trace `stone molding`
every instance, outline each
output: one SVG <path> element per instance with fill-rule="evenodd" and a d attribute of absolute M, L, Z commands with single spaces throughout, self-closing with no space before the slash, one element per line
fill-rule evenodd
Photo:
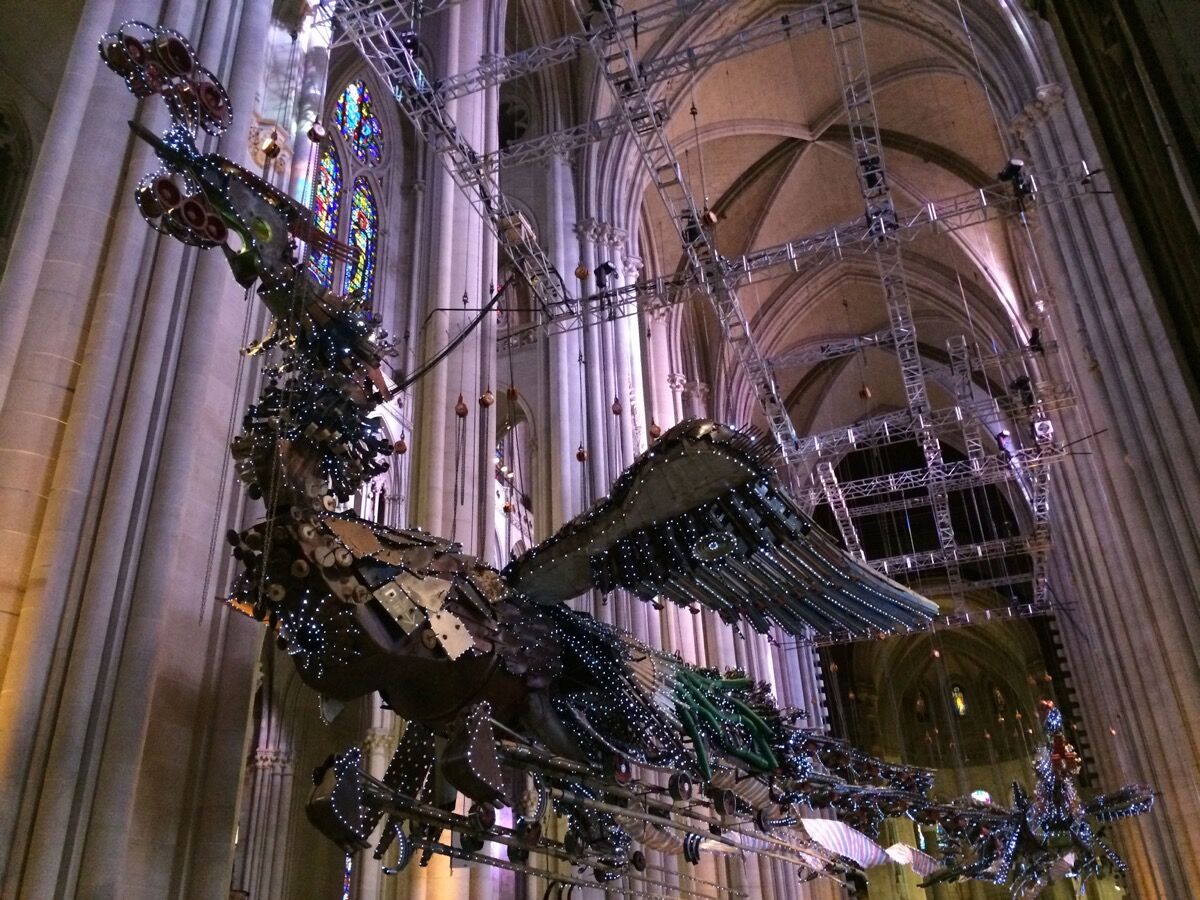
<path fill-rule="evenodd" d="M 293 760 L 290 753 L 274 748 L 260 748 L 255 749 L 252 761 L 253 768 L 257 770 L 283 774 L 291 774 L 293 770 Z"/>
<path fill-rule="evenodd" d="M 1009 130 L 1018 141 L 1024 143 L 1029 133 L 1065 103 L 1065 93 L 1062 85 L 1055 82 L 1039 86 L 1036 91 L 1035 95 L 1009 123 Z"/>

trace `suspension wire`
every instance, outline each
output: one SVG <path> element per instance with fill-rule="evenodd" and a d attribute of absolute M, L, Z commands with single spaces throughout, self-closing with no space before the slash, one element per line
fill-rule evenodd
<path fill-rule="evenodd" d="M 202 623 L 207 611 L 208 597 L 213 577 L 214 562 L 217 552 L 222 513 L 228 515 L 229 511 L 224 509 L 225 502 L 229 487 L 228 482 L 229 467 L 231 455 L 229 449 L 233 438 L 238 416 L 237 410 L 240 403 L 246 358 L 241 349 L 247 345 L 253 313 L 252 286 L 244 290 L 243 300 L 245 308 L 241 338 L 226 432 L 225 446 L 226 450 L 222 455 L 222 461 L 218 484 L 218 492 L 214 510 L 205 575 L 202 589 L 198 623 Z"/>
<path fill-rule="evenodd" d="M 1005 131 L 1001 126 L 1000 118 L 979 58 L 972 32 L 969 26 L 961 0 L 956 0 L 956 4 L 965 37 L 969 46 L 980 86 L 982 87 L 997 135 L 998 140 L 1007 158 L 1011 152 L 1008 137 Z"/>
<path fill-rule="evenodd" d="M 222 455 L 222 461 L 209 544 L 209 548 L 197 622 L 202 622 L 206 614 L 210 590 L 214 574 L 213 569 L 218 546 L 222 513 L 229 490 L 230 447 L 236 426 L 246 370 L 246 355 L 243 351 L 248 343 L 254 307 L 252 300 L 252 287 L 247 287 L 243 293 L 244 312 L 241 338 L 227 425 L 225 445 L 226 451 Z M 298 36 L 293 33 L 288 67 L 289 79 L 284 96 L 285 120 L 290 122 L 299 89 L 300 80 L 296 64 L 298 49 Z M 271 181 L 270 169 L 272 160 L 268 155 L 264 161 L 262 177 L 269 185 Z M 273 139 L 278 140 L 277 133 L 273 131 Z"/>
<path fill-rule="evenodd" d="M 982 533 L 986 531 L 979 506 L 978 493 L 982 490 L 984 511 L 993 527 L 993 535 L 997 525 L 996 512 L 992 504 L 992 498 L 986 486 L 974 486 L 971 491 L 973 503 Z M 979 339 L 966 297 L 960 271 L 956 267 L 955 274 L 962 304 L 978 353 Z M 1006 526 L 1017 524 L 1008 522 L 1010 514 L 1015 516 L 1016 510 L 1027 503 L 1018 504 L 1014 501 L 1012 479 L 1004 479 L 1004 488 L 1008 509 L 1004 517 Z M 990 578 L 998 573 L 1008 579 L 1012 576 L 1006 556 L 1002 556 L 995 560 L 987 561 L 986 568 Z M 980 421 L 981 425 L 997 430 L 992 435 L 1002 452 L 1008 452 L 1001 443 L 1001 437 L 1007 430 L 1002 419 L 992 422 Z M 985 367 L 980 366 L 983 373 L 983 389 L 994 404 L 997 399 Z M 997 373 L 1003 383 L 1007 381 L 1002 362 L 996 361 Z M 1013 589 L 1010 581 L 1007 605 L 1011 605 Z M 974 379 L 972 378 L 972 392 L 974 389 Z M 1002 537 L 1014 536 L 1006 533 Z M 1010 432 L 1009 441 L 1014 438 Z"/>
<path fill-rule="evenodd" d="M 511 350 L 507 358 L 509 373 L 509 389 L 512 393 L 510 402 L 506 403 L 507 416 L 506 427 L 506 436 L 512 461 L 513 481 L 507 482 L 508 500 L 512 503 L 513 491 L 512 486 L 515 482 L 518 503 L 523 506 L 522 497 L 531 497 L 523 470 L 520 448 L 517 439 L 514 407 L 516 402 L 515 373 L 515 364 Z M 511 514 L 506 523 L 508 531 L 508 545 L 506 549 L 509 558 L 511 558 L 512 547 L 511 536 L 512 527 Z M 522 528 L 521 539 L 527 536 Z M 529 509 L 531 521 L 532 521 L 532 508 Z M 533 535 L 531 533 L 529 537 L 532 542 Z"/>
<path fill-rule="evenodd" d="M 965 789 L 966 781 L 965 755 L 962 744 L 962 733 L 959 727 L 957 711 L 952 708 L 951 691 L 948 669 L 946 663 L 944 645 L 938 632 L 930 630 L 930 644 L 933 655 L 941 689 L 942 699 L 949 727 L 953 760 L 960 788 Z"/>
<path fill-rule="evenodd" d="M 265 511 L 269 519 L 275 515 L 282 486 L 282 464 L 277 458 L 271 466 L 267 489 L 263 497 Z M 285 334 L 294 334 L 299 323 L 302 288 L 302 277 L 293 279 L 292 294 L 283 322 Z M 310 153 L 306 184 L 314 199 L 316 190 L 316 174 L 319 167 L 321 154 L 319 144 L 315 144 Z M 294 409 L 295 397 L 294 377 L 286 380 L 283 406 L 289 413 Z M 256 605 L 262 607 L 266 586 L 266 567 L 262 566 L 256 587 Z M 264 560 L 269 558 L 272 547 L 274 529 L 269 527 L 265 529 L 262 554 Z M 305 273 L 312 253 L 311 245 L 305 243 L 303 252 L 297 268 L 299 273 Z M 305 195 L 305 206 L 309 211 L 309 230 L 316 229 L 316 211 Z M 274 434 L 276 443 L 282 438 L 284 416 L 280 416 L 275 428 Z M 331 135 L 325 139 L 332 141 Z"/>
<path fill-rule="evenodd" d="M 582 335 L 579 343 L 578 362 L 579 399 L 580 405 L 580 439 L 577 456 L 584 456 L 579 460 L 581 476 L 581 494 L 582 506 L 581 511 L 587 509 L 591 502 L 591 494 L 590 477 L 587 467 L 587 441 L 589 426 L 587 415 L 586 400 L 585 359 L 583 352 L 583 344 Z"/>
<path fill-rule="evenodd" d="M 690 115 L 692 119 L 694 138 L 697 152 L 703 201 L 704 212 L 709 211 L 709 194 L 707 188 L 702 148 L 698 128 L 698 109 L 696 105 L 693 88 L 691 98 Z"/>

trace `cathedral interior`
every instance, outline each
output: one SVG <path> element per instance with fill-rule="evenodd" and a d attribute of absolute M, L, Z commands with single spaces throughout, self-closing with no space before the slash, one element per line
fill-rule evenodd
<path fill-rule="evenodd" d="M 224 134 L 199 141 L 310 210 L 318 232 L 302 258 L 306 276 L 326 289 L 362 296 L 396 345 L 378 424 L 392 449 L 387 471 L 368 480 L 338 507 L 389 529 L 424 529 L 501 570 L 608 495 L 614 480 L 678 422 L 709 419 L 762 434 L 796 503 L 848 555 L 938 605 L 930 625 L 901 634 L 733 629 L 709 608 L 589 590 L 569 605 L 691 665 L 751 673 L 816 728 L 889 762 L 933 770 L 936 793 L 1008 801 L 1014 780 L 1030 790 L 1043 701 L 1061 709 L 1085 798 L 1132 781 L 1153 787 L 1155 807 L 1107 833 L 1129 870 L 1087 885 L 1087 897 L 1187 900 L 1200 892 L 1200 660 L 1200 242 L 1199 7 L 1179 0 L 439 0 L 58 0 L 0 4 L 0 746 L 0 896 L 11 898 L 551 898 L 547 877 L 439 856 L 394 874 L 324 838 L 305 815 L 314 768 L 353 745 L 371 777 L 382 779 L 407 723 L 373 693 L 331 716 L 274 634 L 229 604 L 237 569 L 224 539 L 262 518 L 263 503 L 240 484 L 227 450 L 262 382 L 263 357 L 242 350 L 266 331 L 267 316 L 216 250 L 185 246 L 139 221 L 132 198 L 156 153 L 129 125 L 164 133 L 169 109 L 131 96 L 96 51 L 100 36 L 131 20 L 175 28 L 228 91 L 232 114 Z M 931 885 L 899 864 L 806 882 L 779 856 L 704 854 L 694 866 L 654 850 L 644 880 L 581 888 L 577 895 L 975 900 L 1013 896 L 1006 887 L 969 880 Z M 879 842 L 933 845 L 933 830 L 903 817 L 886 821 Z M 1040 894 L 1058 900 L 1084 895 L 1066 878 Z"/>

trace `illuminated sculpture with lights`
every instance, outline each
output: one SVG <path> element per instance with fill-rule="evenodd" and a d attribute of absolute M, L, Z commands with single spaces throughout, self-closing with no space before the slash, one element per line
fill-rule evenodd
<path fill-rule="evenodd" d="M 976 812 L 969 827 L 945 833 L 943 849 L 950 863 L 930 875 L 924 886 L 968 878 L 1009 885 L 1013 898 L 1035 897 L 1054 880 L 1064 877 L 1078 879 L 1081 884 L 1114 870 L 1123 873 L 1127 865 L 1104 838 L 1105 826 L 1113 821 L 1147 812 L 1153 806 L 1154 794 L 1148 787 L 1133 784 L 1085 803 L 1078 794 L 1077 778 L 1083 762 L 1066 738 L 1062 713 L 1048 700 L 1041 707 L 1044 742 L 1034 758 L 1035 785 L 1031 797 L 1019 783 L 1012 784 L 1012 810 L 994 807 Z"/>
<path fill-rule="evenodd" d="M 794 862 L 805 877 L 898 860 L 936 878 L 1039 871 L 1020 847 L 988 858 L 982 828 L 1001 817 L 986 807 L 931 801 L 931 772 L 881 761 L 827 735 L 799 727 L 803 711 L 779 708 L 765 685 L 740 672 L 696 669 L 564 605 L 589 589 L 712 608 L 728 623 L 801 635 L 845 628 L 867 636 L 925 626 L 937 606 L 850 558 L 813 525 L 773 478 L 771 449 L 763 441 L 711 422 L 684 422 L 664 433 L 599 503 L 499 572 L 426 531 L 389 529 L 337 509 L 386 467 L 391 449 L 372 414 L 394 391 L 379 367 L 392 349 L 372 309 L 369 240 L 345 246 L 323 231 L 337 216 L 338 159 L 323 153 L 315 213 L 222 156 L 197 151 L 195 129 L 219 135 L 232 121 L 225 90 L 172 30 L 130 22 L 101 40 L 102 57 L 138 97 L 160 94 L 174 122 L 162 139 L 130 123 L 153 146 L 165 168 L 142 179 L 135 198 L 150 226 L 193 246 L 222 249 L 239 284 L 256 291 L 273 316 L 269 334 L 247 351 L 269 355 L 262 388 L 231 448 L 240 478 L 265 506 L 265 520 L 229 538 L 243 567 L 229 603 L 271 627 L 330 717 L 345 703 L 374 692 L 409 723 L 383 780 L 369 778 L 354 749 L 319 769 L 309 817 L 347 852 L 363 848 L 386 815 L 376 857 L 394 845 L 396 871 L 419 850 L 498 864 L 481 852 L 487 839 L 508 846 L 508 865 L 550 876 L 528 863 L 531 852 L 588 867 L 603 882 L 646 868 L 641 846 L 680 854 L 694 864 L 703 850 L 764 853 Z M 940 862 L 904 844 L 883 850 L 872 839 L 885 817 L 902 815 L 942 827 L 949 854 Z M 1028 804 L 1028 834 L 1061 833 L 1063 816 L 1079 818 L 1073 793 L 1062 793 L 1051 753 L 1049 792 Z M 378 152 L 377 121 L 351 123 L 348 105 L 338 123 Z M 543 835 L 540 822 L 552 805 L 570 823 L 563 841 Z M 374 241 L 376 207 L 355 190 L 354 210 Z M 1113 859 L 1100 839 L 1074 823 L 1067 831 L 1077 843 Z M 331 291 L 332 259 L 346 263 L 346 294 Z M 1105 800 L 1096 816 L 1140 811 L 1136 804 Z M 456 791 L 474 802 L 470 815 L 451 812 Z M 496 808 L 514 806 L 512 826 L 497 825 Z M 803 809 L 831 809 L 837 818 L 803 818 Z M 303 265 L 296 242 L 327 265 Z M 1101 857 L 1088 848 L 1079 865 L 1093 868 Z M 950 863 L 973 846 L 977 863 Z M 458 835 L 457 846 L 439 840 L 444 828 Z"/>

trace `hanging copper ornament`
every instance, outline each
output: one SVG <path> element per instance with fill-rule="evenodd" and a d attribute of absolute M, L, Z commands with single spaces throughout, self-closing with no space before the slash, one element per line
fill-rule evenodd
<path fill-rule="evenodd" d="M 282 146 L 279 140 L 279 136 L 277 131 L 273 129 L 270 135 L 261 143 L 260 149 L 268 160 L 273 160 L 279 156 L 282 150 Z"/>
<path fill-rule="evenodd" d="M 861 399 L 868 400 L 872 398 L 872 391 L 864 381 L 858 393 Z"/>
<path fill-rule="evenodd" d="M 511 514 L 514 508 L 511 501 L 505 501 L 502 508 L 505 514 Z"/>
<path fill-rule="evenodd" d="M 588 454 L 582 443 L 580 444 L 577 450 L 576 455 L 577 460 L 582 463 L 586 461 L 588 457 Z"/>
<path fill-rule="evenodd" d="M 611 406 L 611 410 L 614 416 L 620 416 L 623 410 L 623 408 L 619 396 L 615 396 L 613 404 Z"/>
<path fill-rule="evenodd" d="M 491 407 L 495 401 L 495 396 L 489 387 L 479 398 L 479 405 L 485 409 Z"/>
<path fill-rule="evenodd" d="M 461 392 L 458 396 L 457 402 L 454 408 L 455 414 L 460 418 L 465 418 L 468 414 L 469 411 Z"/>
<path fill-rule="evenodd" d="M 517 400 L 519 392 L 514 386 L 509 386 L 506 390 L 506 396 L 510 402 L 514 402 Z"/>
<path fill-rule="evenodd" d="M 651 439 L 657 440 L 662 435 L 662 429 L 652 418 L 648 431 Z"/>
<path fill-rule="evenodd" d="M 393 445 L 393 451 L 395 455 L 404 455 L 408 449 L 407 442 L 402 435 Z"/>
<path fill-rule="evenodd" d="M 307 135 L 310 141 L 314 143 L 318 143 L 324 139 L 327 135 L 326 130 L 320 121 L 315 121 L 308 131 Z"/>
<path fill-rule="evenodd" d="M 580 262 L 575 269 L 574 273 L 577 279 L 581 281 L 586 281 L 589 276 L 589 270 L 583 262 Z"/>

